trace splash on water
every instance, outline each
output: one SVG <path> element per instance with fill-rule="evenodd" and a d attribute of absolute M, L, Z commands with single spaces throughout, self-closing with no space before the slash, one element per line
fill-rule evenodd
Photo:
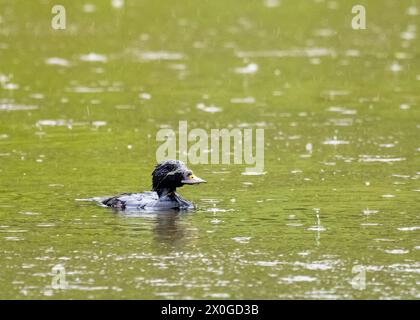
<path fill-rule="evenodd" d="M 382 156 L 377 155 L 371 156 L 373 155 L 361 155 L 359 158 L 359 162 L 373 162 L 388 163 L 404 161 L 407 159 L 402 157 L 398 158 L 386 158 Z"/>
<path fill-rule="evenodd" d="M 239 243 L 244 244 L 248 243 L 251 239 L 251 237 L 235 237 L 231 239 Z"/>
<path fill-rule="evenodd" d="M 403 227 L 397 228 L 398 230 L 403 231 L 413 231 L 420 230 L 420 226 L 415 226 L 411 227 Z"/>
<path fill-rule="evenodd" d="M 401 249 L 388 249 L 390 250 L 385 250 L 383 251 L 389 254 L 405 254 L 409 253 L 409 250 Z"/>
<path fill-rule="evenodd" d="M 256 102 L 256 99 L 253 97 L 246 97 L 244 98 L 233 98 L 229 101 L 232 103 L 237 104 L 252 104 Z"/>
<path fill-rule="evenodd" d="M 235 68 L 235 73 L 242 74 L 253 74 L 257 72 L 259 68 L 257 64 L 253 63 L 251 63 L 243 67 L 241 67 Z"/>
<path fill-rule="evenodd" d="M 108 59 L 105 55 L 101 54 L 93 53 L 88 53 L 90 54 L 85 54 L 80 56 L 80 60 L 82 61 L 89 62 L 100 62 L 104 63 L 108 61 Z"/>
<path fill-rule="evenodd" d="M 185 58 L 185 54 L 177 52 L 157 51 L 149 51 L 147 52 L 140 52 L 136 53 L 136 55 L 140 60 L 147 61 L 151 61 L 170 60 L 168 61 L 177 60 L 181 60 Z"/>
<path fill-rule="evenodd" d="M 307 48 L 303 49 L 280 50 L 258 51 L 240 51 L 236 52 L 236 56 L 240 58 L 276 58 L 299 57 L 317 57 L 334 56 L 336 55 L 334 50 L 326 48 Z"/>
<path fill-rule="evenodd" d="M 9 103 L 3 104 L 0 103 L 0 111 L 23 111 L 34 110 L 38 109 L 38 106 L 32 105 L 14 104 Z"/>
<path fill-rule="evenodd" d="M 208 113 L 214 113 L 221 112 L 223 109 L 214 105 L 208 105 L 208 106 L 203 103 L 198 103 L 196 106 L 197 109 Z"/>
<path fill-rule="evenodd" d="M 328 139 L 324 141 L 323 142 L 324 145 L 345 145 L 349 144 L 349 141 L 342 140 L 338 140 L 337 137 L 335 137 L 331 139 Z"/>
<path fill-rule="evenodd" d="M 50 57 L 45 60 L 45 64 L 50 65 L 54 65 L 66 67 L 70 66 L 70 62 L 67 60 L 62 58 L 54 57 Z"/>

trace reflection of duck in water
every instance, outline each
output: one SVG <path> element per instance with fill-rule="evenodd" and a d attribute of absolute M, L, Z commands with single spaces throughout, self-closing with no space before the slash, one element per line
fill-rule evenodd
<path fill-rule="evenodd" d="M 172 245 L 180 245 L 192 236 L 191 234 L 191 228 L 187 228 L 188 225 L 185 220 L 183 222 L 182 219 L 186 217 L 182 214 L 170 212 L 161 212 L 156 215 L 154 231 L 155 240 L 160 244 L 164 243 Z"/>
<path fill-rule="evenodd" d="M 186 184 L 198 184 L 206 181 L 193 175 L 193 172 L 187 168 L 183 162 L 176 160 L 168 160 L 157 164 L 152 174 L 153 191 L 140 193 L 125 193 L 114 197 L 108 198 L 102 201 L 104 205 L 121 210 L 148 210 L 155 211 L 175 209 L 180 210 L 186 210 L 194 208 L 193 204 L 183 198 L 175 192 L 177 187 L 181 187 Z"/>

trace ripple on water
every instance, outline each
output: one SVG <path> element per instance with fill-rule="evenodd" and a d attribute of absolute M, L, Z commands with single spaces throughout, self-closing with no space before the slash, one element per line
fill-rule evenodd
<path fill-rule="evenodd" d="M 20 212 L 21 214 L 26 215 L 31 215 L 29 216 L 35 215 L 39 215 L 42 213 L 27 211 L 23 211 L 25 212 Z"/>
<path fill-rule="evenodd" d="M 394 62 L 394 63 L 390 65 L 389 70 L 390 71 L 394 73 L 402 72 L 403 68 L 398 62 Z"/>
<path fill-rule="evenodd" d="M 3 238 L 7 241 L 20 241 L 24 240 L 24 238 L 15 236 L 7 236 Z"/>
<path fill-rule="evenodd" d="M 244 171 L 246 172 L 242 172 L 241 175 L 250 176 L 259 176 L 264 175 L 268 172 L 264 171 L 262 172 L 260 171 Z"/>
<path fill-rule="evenodd" d="M 199 110 L 209 113 L 213 113 L 222 112 L 223 109 L 214 105 L 210 105 L 208 106 L 203 103 L 198 103 L 196 107 Z"/>
<path fill-rule="evenodd" d="M 240 74 L 253 74 L 257 72 L 259 68 L 257 64 L 253 63 L 251 63 L 243 67 L 239 67 L 234 69 L 235 73 Z"/>
<path fill-rule="evenodd" d="M 257 100 L 253 97 L 245 97 L 243 98 L 233 98 L 229 101 L 232 103 L 237 104 L 254 104 L 256 101 Z"/>
<path fill-rule="evenodd" d="M 383 144 L 379 144 L 379 147 L 382 148 L 391 148 L 395 147 L 395 144 L 393 143 L 385 143 Z"/>
<path fill-rule="evenodd" d="M 264 4 L 267 8 L 271 8 L 278 7 L 280 4 L 280 0 L 264 0 Z"/>
<path fill-rule="evenodd" d="M 36 125 L 39 126 L 67 126 L 72 125 L 72 121 L 68 120 L 58 119 L 60 120 L 41 120 L 37 121 Z"/>
<path fill-rule="evenodd" d="M 387 157 L 376 155 L 360 155 L 359 158 L 359 162 L 373 162 L 390 163 L 394 162 L 405 161 L 406 159 L 407 158 L 399 157 L 397 158 Z"/>
<path fill-rule="evenodd" d="M 108 122 L 96 120 L 98 121 L 92 121 L 91 123 L 87 122 L 74 122 L 73 120 L 57 119 L 59 120 L 44 119 L 42 120 L 37 121 L 36 126 L 39 127 L 59 127 L 61 126 L 70 128 L 77 126 L 81 127 L 82 126 L 88 126 L 89 124 L 96 128 L 98 127 L 105 126 L 106 126 Z"/>
<path fill-rule="evenodd" d="M 148 93 L 142 92 L 144 93 L 140 93 L 139 96 L 139 98 L 145 100 L 150 100 L 152 97 L 152 95 Z"/>
<path fill-rule="evenodd" d="M 159 292 L 157 293 L 153 293 L 157 296 L 164 297 L 171 297 L 180 295 L 180 293 L 176 292 Z"/>
<path fill-rule="evenodd" d="M 365 215 L 369 215 L 374 214 L 379 212 L 379 210 L 375 210 L 365 209 L 361 212 Z"/>
<path fill-rule="evenodd" d="M 28 230 L 22 229 L 9 229 L 7 228 L 0 231 L 0 232 L 9 233 L 24 233 L 28 232 Z"/>
<path fill-rule="evenodd" d="M 281 263 L 278 261 L 256 261 L 254 264 L 258 266 L 271 267 L 277 266 L 277 265 Z"/>
<path fill-rule="evenodd" d="M 34 93 L 30 95 L 30 98 L 40 100 L 44 99 L 44 94 L 40 93 Z"/>
<path fill-rule="evenodd" d="M 349 141 L 343 140 L 338 140 L 337 137 L 333 137 L 335 138 L 330 139 L 332 138 L 327 139 L 324 141 L 323 142 L 324 145 L 345 145 L 349 144 Z"/>
<path fill-rule="evenodd" d="M 173 70 L 179 71 L 183 71 L 187 70 L 187 65 L 186 65 L 182 63 L 173 63 L 168 66 L 168 67 Z"/>
<path fill-rule="evenodd" d="M 45 60 L 45 64 L 50 65 L 54 65 L 66 67 L 70 66 L 70 62 L 67 60 L 62 58 L 54 57 L 50 57 Z"/>
<path fill-rule="evenodd" d="M 351 118 L 340 118 L 336 119 L 332 118 L 333 119 L 328 119 L 328 123 L 333 125 L 336 126 L 349 126 L 353 125 L 353 119 Z"/>
<path fill-rule="evenodd" d="M 406 14 L 411 16 L 415 16 L 419 15 L 419 10 L 416 6 L 412 5 L 413 6 L 408 7 L 406 13 Z"/>
<path fill-rule="evenodd" d="M 332 106 L 328 108 L 327 111 L 339 113 L 345 115 L 353 115 L 357 114 L 357 110 L 345 108 L 345 107 L 336 106 Z"/>
<path fill-rule="evenodd" d="M 291 227 L 300 227 L 304 225 L 301 223 L 287 223 L 286 226 Z"/>
<path fill-rule="evenodd" d="M 215 204 L 214 205 L 221 202 L 221 200 L 220 199 L 210 198 L 201 198 L 200 200 L 203 202 L 211 204 Z"/>
<path fill-rule="evenodd" d="M 314 31 L 314 34 L 319 37 L 331 37 L 337 34 L 337 31 L 336 31 L 332 29 L 326 28 L 321 28 L 323 29 L 318 29 Z"/>
<path fill-rule="evenodd" d="M 348 57 L 359 57 L 361 54 L 359 50 L 355 49 L 347 49 L 349 50 L 345 51 L 345 55 Z"/>
<path fill-rule="evenodd" d="M 388 249 L 383 251 L 389 254 L 405 254 L 409 253 L 409 250 L 403 249 Z"/>
<path fill-rule="evenodd" d="M 329 100 L 333 100 L 337 97 L 342 97 L 350 95 L 351 92 L 347 90 L 324 90 L 326 91 L 322 91 L 320 95 L 324 98 Z"/>
<path fill-rule="evenodd" d="M 412 178 L 408 175 L 394 174 L 393 174 L 390 176 L 398 178 L 407 179 Z"/>
<path fill-rule="evenodd" d="M 111 5 L 112 3 L 112 7 L 116 9 L 120 9 L 124 7 L 124 0 L 112 0 Z"/>
<path fill-rule="evenodd" d="M 305 230 L 312 231 L 326 231 L 327 229 L 325 227 L 321 226 L 313 226 L 309 227 Z"/>
<path fill-rule="evenodd" d="M 119 110 L 134 110 L 135 108 L 135 106 L 133 105 L 116 105 L 115 108 Z"/>
<path fill-rule="evenodd" d="M 213 207 L 214 208 L 209 208 L 205 211 L 214 213 L 223 212 L 230 212 L 235 210 L 233 209 L 225 209 Z"/>
<path fill-rule="evenodd" d="M 67 93 L 68 92 L 83 93 L 100 93 L 105 91 L 105 89 L 101 87 L 93 87 L 79 86 L 75 86 L 77 87 L 66 88 Z"/>
<path fill-rule="evenodd" d="M 23 111 L 34 110 L 38 109 L 38 106 L 32 105 L 17 104 L 9 103 L 4 104 L 0 103 L 0 111 Z"/>
<path fill-rule="evenodd" d="M 333 261 L 327 260 L 325 261 L 316 261 L 308 263 L 296 262 L 292 264 L 295 266 L 304 267 L 305 269 L 310 270 L 317 270 L 321 271 L 325 270 L 329 270 L 333 269 L 333 266 L 339 263 L 337 262 L 339 261 Z"/>
<path fill-rule="evenodd" d="M 53 223 L 41 223 L 36 225 L 38 227 L 47 228 L 54 227 L 57 225 Z"/>
<path fill-rule="evenodd" d="M 19 89 L 19 85 L 14 83 L 4 83 L 6 84 L 2 84 L 2 88 L 5 90 L 15 90 Z"/>
<path fill-rule="evenodd" d="M 292 283 L 301 282 L 313 282 L 317 280 L 315 277 L 308 276 L 304 275 L 296 275 L 298 276 L 294 276 L 284 277 L 280 279 L 280 282 Z"/>
<path fill-rule="evenodd" d="M 248 51 L 238 51 L 235 53 L 237 57 L 242 58 L 276 58 L 299 57 L 316 57 L 335 56 L 335 51 L 331 49 L 327 48 L 305 48 L 301 49 L 279 50 Z"/>
<path fill-rule="evenodd" d="M 416 39 L 416 33 L 412 31 L 405 31 L 400 34 L 400 37 L 404 40 L 410 41 Z"/>
<path fill-rule="evenodd" d="M 222 299 L 226 299 L 230 297 L 230 294 L 226 293 L 211 293 L 207 295 L 210 296 L 208 297 Z"/>
<path fill-rule="evenodd" d="M 145 52 L 136 52 L 136 55 L 140 60 L 145 61 L 151 61 L 170 60 L 168 61 L 177 60 L 181 60 L 185 58 L 185 54 L 177 52 L 159 51 L 147 51 Z"/>
<path fill-rule="evenodd" d="M 90 3 L 87 3 L 83 5 L 83 11 L 87 13 L 92 13 L 96 11 L 96 6 L 94 4 Z"/>
<path fill-rule="evenodd" d="M 68 289 L 73 290 L 90 291 L 106 291 L 110 289 L 112 289 L 107 286 L 96 286 L 78 285 L 69 285 L 65 288 Z M 118 291 L 120 290 L 115 290 Z"/>
<path fill-rule="evenodd" d="M 231 239 L 237 242 L 242 244 L 246 244 L 249 243 L 250 239 L 251 241 L 251 237 L 235 237 Z"/>
<path fill-rule="evenodd" d="M 84 54 L 79 57 L 81 61 L 90 62 L 100 62 L 104 63 L 108 61 L 108 59 L 105 55 L 94 53 L 90 53 L 88 54 Z"/>
<path fill-rule="evenodd" d="M 91 125 L 92 123 L 92 127 L 93 126 L 97 128 L 98 127 L 106 126 L 107 124 L 107 122 L 105 121 L 92 121 Z"/>
<path fill-rule="evenodd" d="M 414 226 L 410 227 L 403 227 L 397 228 L 398 230 L 403 231 L 413 231 L 420 230 L 420 226 Z"/>

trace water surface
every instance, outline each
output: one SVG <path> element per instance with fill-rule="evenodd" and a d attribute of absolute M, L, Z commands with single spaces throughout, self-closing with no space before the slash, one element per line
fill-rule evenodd
<path fill-rule="evenodd" d="M 50 29 L 52 1 L 0 1 L 0 298 L 69 298 L 192 299 L 209 298 L 254 299 L 303 298 L 307 299 L 396 298 L 420 299 L 420 265 L 420 179 L 420 46 L 418 38 L 420 4 L 416 1 L 359 1 L 368 11 L 367 30 L 354 31 L 351 27 L 353 1 L 200 1 L 124 1 L 122 7 L 111 1 L 61 1 L 67 10 L 67 30 Z M 183 195 L 199 206 L 195 213 L 163 215 L 123 215 L 76 199 L 150 189 L 152 169 L 155 163 L 156 132 L 165 126 L 177 130 L 179 121 L 187 120 L 190 128 L 265 128 L 265 175 L 243 175 L 245 165 L 192 165 L 196 174 L 207 180 L 209 184 L 179 189 Z M 53 266 L 65 266 L 67 289 L 52 289 Z M 353 267 L 362 266 L 367 274 L 364 291 L 352 287 Z"/>

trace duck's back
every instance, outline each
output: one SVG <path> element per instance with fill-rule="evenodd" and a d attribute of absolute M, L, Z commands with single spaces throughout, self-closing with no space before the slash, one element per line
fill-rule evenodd
<path fill-rule="evenodd" d="M 118 209 L 122 210 L 129 209 L 143 209 L 147 206 L 154 205 L 159 199 L 159 198 L 156 192 L 144 192 L 142 193 L 126 193 L 113 197 L 103 200 L 102 203 L 107 206 Z"/>
<path fill-rule="evenodd" d="M 182 198 L 179 194 L 175 193 L 175 192 L 161 197 L 160 198 L 156 192 L 145 192 L 141 193 L 125 193 L 118 196 L 113 197 L 103 200 L 102 203 L 107 206 L 120 210 L 146 210 L 157 211 L 173 209 L 181 209 L 186 210 L 194 208 L 192 203 Z"/>

